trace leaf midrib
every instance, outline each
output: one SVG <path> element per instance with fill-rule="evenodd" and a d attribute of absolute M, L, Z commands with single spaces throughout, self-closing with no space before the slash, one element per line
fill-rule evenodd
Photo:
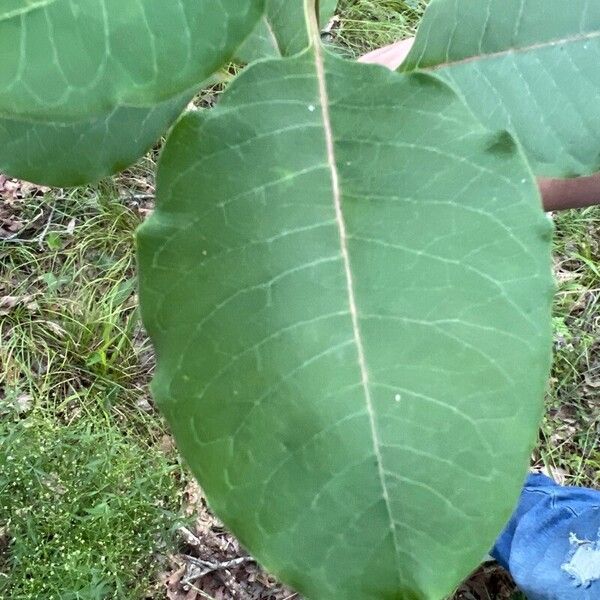
<path fill-rule="evenodd" d="M 390 499 L 387 487 L 380 442 L 370 388 L 370 383 L 363 340 L 358 315 L 357 305 L 349 254 L 347 230 L 341 202 L 342 197 L 336 159 L 334 138 L 330 112 L 323 49 L 320 36 L 320 29 L 315 0 L 305 0 L 308 28 L 315 59 L 315 68 L 326 143 L 327 159 L 331 175 L 334 206 L 347 288 L 349 310 L 351 317 L 354 341 L 357 352 L 362 385 L 370 427 L 374 453 L 377 461 L 378 475 L 385 504 L 394 546 L 397 574 L 400 580 L 400 570 L 397 562 L 400 555 L 400 551 L 395 528 Z"/>
<path fill-rule="evenodd" d="M 574 36 L 550 40 L 544 42 L 521 47 L 512 47 L 496 52 L 471 56 L 455 61 L 448 61 L 424 67 L 423 68 L 430 71 L 436 71 L 445 68 L 453 67 L 480 61 L 492 60 L 514 54 L 522 54 L 556 46 L 572 44 L 592 40 L 600 37 L 600 30 Z"/>

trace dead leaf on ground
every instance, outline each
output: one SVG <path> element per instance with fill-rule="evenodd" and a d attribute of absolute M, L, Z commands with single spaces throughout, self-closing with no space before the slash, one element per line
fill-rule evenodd
<path fill-rule="evenodd" d="M 600 373 L 595 374 L 595 375 L 591 373 L 586 373 L 585 376 L 585 385 L 590 388 L 595 389 L 600 389 Z"/>
<path fill-rule="evenodd" d="M 35 295 L 27 295 L 19 296 L 8 295 L 0 297 L 0 316 L 5 316 L 9 314 L 18 307 L 23 307 L 32 312 L 38 311 L 39 307 L 37 303 L 34 299 Z"/>
<path fill-rule="evenodd" d="M 5 201 L 14 201 L 27 198 L 43 196 L 51 190 L 51 188 L 47 186 L 39 185 L 29 182 L 13 178 L 10 178 L 0 173 L 0 198 Z"/>
<path fill-rule="evenodd" d="M 16 411 L 20 414 L 28 413 L 31 409 L 33 404 L 33 397 L 29 394 L 24 393 L 18 395 L 15 400 L 14 403 Z"/>

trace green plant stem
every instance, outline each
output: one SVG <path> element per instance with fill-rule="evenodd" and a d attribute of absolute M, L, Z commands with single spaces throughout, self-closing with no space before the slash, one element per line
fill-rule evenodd
<path fill-rule="evenodd" d="M 304 5 L 305 16 L 307 31 L 312 45 L 320 43 L 319 7 L 319 0 L 305 0 Z"/>

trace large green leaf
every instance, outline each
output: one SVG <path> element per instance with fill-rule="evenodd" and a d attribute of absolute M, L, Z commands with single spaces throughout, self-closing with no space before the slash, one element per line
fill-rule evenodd
<path fill-rule="evenodd" d="M 600 92 L 600 3 L 594 0 L 432 0 L 420 27 L 414 47 L 402 70 L 432 69 L 453 85 L 476 115 L 491 127 L 510 129 L 518 136 L 536 173 L 541 176 L 567 177 L 590 174 L 600 170 L 600 111 L 596 100 Z"/>
<path fill-rule="evenodd" d="M 242 62 L 249 63 L 260 58 L 290 56 L 305 49 L 309 43 L 306 31 L 303 4 L 303 0 L 268 0 L 265 15 L 260 21 L 251 37 L 245 43 L 238 53 L 238 59 Z M 321 25 L 325 25 L 334 13 L 337 5 L 337 0 L 320 0 L 320 11 Z"/>
<path fill-rule="evenodd" d="M 195 89 L 230 57 L 251 31 L 262 14 L 263 0 L 170 0 L 146 0 L 136 3 L 120 0 L 11 0 L 0 5 L 0 167 L 14 175 L 51 183 L 65 185 L 96 179 L 130 163 L 143 154 L 177 116 Z"/>
<path fill-rule="evenodd" d="M 479 562 L 506 521 L 520 491 L 537 428 L 549 365 L 552 282 L 550 263 L 551 225 L 543 214 L 532 174 L 509 134 L 487 132 L 446 85 L 425 74 L 403 75 L 335 58 L 316 46 L 293 58 L 259 62 L 242 72 L 213 111 L 188 114 L 175 126 L 160 161 L 156 212 L 139 232 L 140 290 L 144 321 L 157 349 L 158 365 L 153 390 L 183 453 L 216 511 L 260 562 L 311 599 L 440 600 Z"/>

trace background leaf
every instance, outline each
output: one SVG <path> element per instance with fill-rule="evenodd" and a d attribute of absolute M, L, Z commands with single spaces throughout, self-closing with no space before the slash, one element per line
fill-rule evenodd
<path fill-rule="evenodd" d="M 238 53 L 238 58 L 241 62 L 249 63 L 262 58 L 290 56 L 305 49 L 308 44 L 303 6 L 304 0 L 267 0 L 266 14 L 260 21 L 253 34 L 245 43 Z M 337 5 L 337 0 L 320 0 L 321 25 L 325 26 L 334 13 Z"/>
<path fill-rule="evenodd" d="M 134 162 L 150 148 L 184 110 L 195 93 L 187 92 L 152 108 L 118 107 L 105 116 L 74 122 L 36 122 L 5 118 L 0 118 L 0 171 L 21 179 L 57 186 L 74 186 L 95 181 L 122 170 Z"/>
<path fill-rule="evenodd" d="M 149 0 L 139 3 L 126 3 L 116 0 L 41 0 L 27 2 L 12 0 L 0 9 L 0 167 L 11 174 L 41 182 L 65 185 L 93 180 L 121 169 L 142 155 L 177 116 L 198 87 L 233 55 L 262 14 L 263 0 L 176 0 L 168 2 Z"/>
<path fill-rule="evenodd" d="M 262 564 L 311 599 L 441 599 L 481 560 L 510 514 L 520 490 L 537 430 L 550 361 L 551 231 L 529 169 L 509 134 L 485 131 L 447 86 L 427 75 L 403 75 L 321 54 L 314 48 L 294 58 L 257 63 L 242 72 L 212 111 L 185 115 L 169 138 L 159 166 L 157 210 L 139 232 L 140 289 L 144 321 L 156 347 L 159 364 L 153 390 L 184 454 L 216 511 Z"/>
<path fill-rule="evenodd" d="M 421 25 L 412 51 L 402 68 L 406 71 L 417 69 L 434 70 L 453 86 L 476 115 L 491 128 L 509 129 L 518 136 L 537 175 L 552 177 L 571 177 L 591 174 L 600 170 L 600 114 L 596 100 L 600 91 L 600 4 L 592 0 L 571 0 L 566 3 L 560 0 L 479 0 L 432 0 Z"/>

